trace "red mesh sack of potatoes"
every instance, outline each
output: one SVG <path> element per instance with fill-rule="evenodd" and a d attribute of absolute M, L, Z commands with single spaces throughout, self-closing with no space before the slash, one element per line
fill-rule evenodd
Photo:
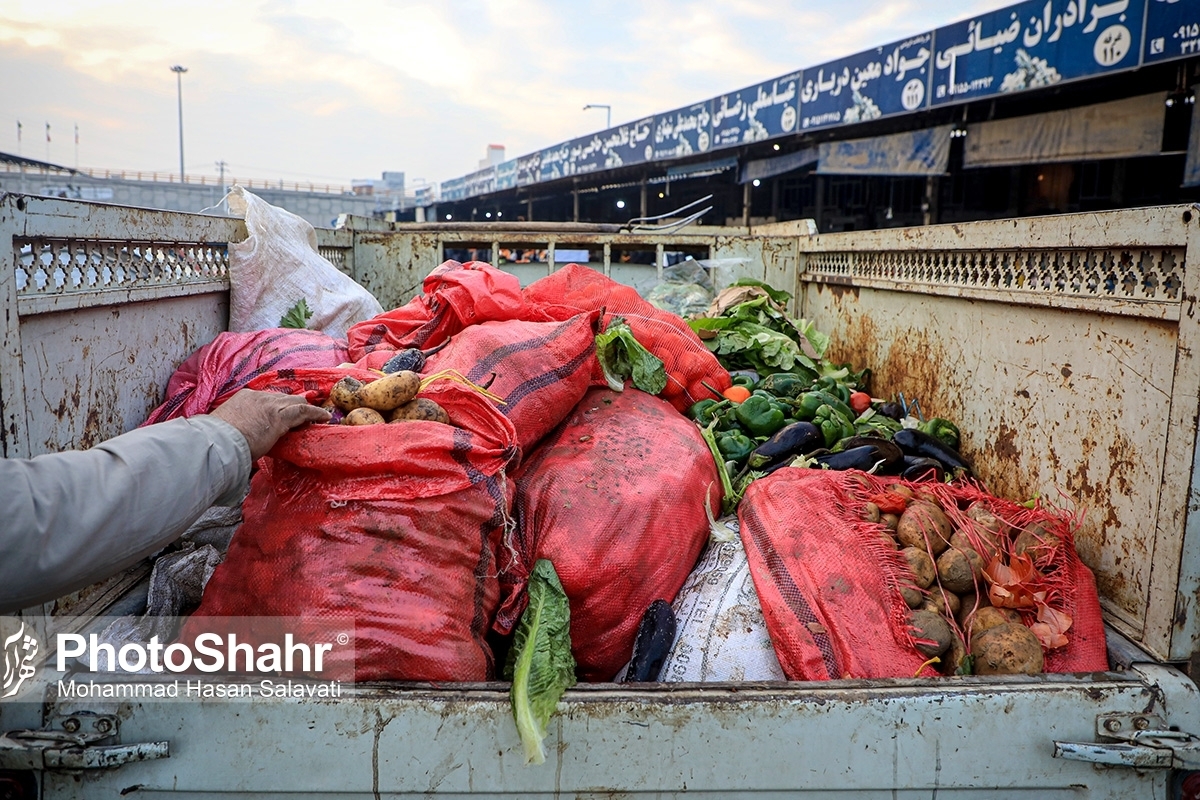
<path fill-rule="evenodd" d="M 178 367 L 166 386 L 166 401 L 152 412 L 144 424 L 151 424 L 177 418 L 209 413 L 217 400 L 244 387 L 252 380 L 267 373 L 289 368 L 332 368 L 349 360 L 346 343 L 316 331 L 292 329 L 268 329 L 249 332 L 224 332 L 196 351 Z"/>
<path fill-rule="evenodd" d="M 738 509 L 741 536 L 769 633 L 784 672 L 790 680 L 823 680 L 845 678 L 913 677 L 919 674 L 937 674 L 922 665 L 927 659 L 916 650 L 909 628 L 909 610 L 900 592 L 906 568 L 895 547 L 884 540 L 876 524 L 867 523 L 856 509 L 852 493 L 856 472 L 785 468 L 750 484 Z"/>
<path fill-rule="evenodd" d="M 775 650 L 790 680 L 932 676 L 940 674 L 999 674 L 1102 670 L 1107 668 L 1102 621 L 1093 578 L 1075 554 L 1069 520 L 1046 509 L 1029 509 L 991 496 L 974 483 L 913 483 L 851 471 L 784 469 L 751 485 L 739 507 L 742 538 Z"/>
<path fill-rule="evenodd" d="M 705 504 L 719 514 L 720 482 L 712 457 L 696 426 L 660 399 L 632 388 L 620 393 L 598 388 L 589 390 L 567 419 L 530 455 L 515 475 L 518 527 L 515 542 L 519 559 L 505 574 L 507 598 L 496 622 L 502 633 L 511 630 L 523 609 L 522 582 L 538 558 L 552 561 L 570 602 L 572 648 L 582 680 L 609 681 L 630 658 L 638 625 L 649 604 L 659 598 L 671 603 L 693 568 L 710 532 Z"/>
<path fill-rule="evenodd" d="M 716 398 L 731 385 L 730 375 L 680 316 L 657 308 L 646 301 L 631 287 L 620 284 L 590 268 L 570 264 L 527 286 L 524 295 L 529 305 L 547 314 L 561 316 L 586 311 L 605 311 L 604 328 L 613 317 L 623 317 L 639 343 L 664 362 L 668 379 L 666 387 L 660 396 L 682 413 L 701 399 Z M 605 381 L 598 361 L 594 366 L 593 385 L 604 385 Z"/>
<path fill-rule="evenodd" d="M 517 278 L 482 262 L 461 263 L 448 260 L 432 271 L 423 281 L 423 292 L 401 307 L 353 325 L 347 332 L 350 360 L 356 362 L 377 351 L 387 355 L 397 350 L 412 347 L 425 348 L 439 344 L 468 326 L 481 322 L 525 318 L 528 310 Z M 367 365 L 377 368 L 382 362 Z"/>
<path fill-rule="evenodd" d="M 181 638 L 185 641 L 204 630 L 204 617 L 285 617 L 354 619 L 355 647 L 353 673 L 357 680 L 483 681 L 494 676 L 493 656 L 485 641 L 499 602 L 497 555 L 509 518 L 512 491 L 505 471 L 518 455 L 513 424 L 477 391 L 451 381 L 437 381 L 420 392 L 446 409 L 452 424 L 418 421 L 363 426 L 315 425 L 291 432 L 261 461 L 243 508 L 244 522 L 206 588 L 200 607 L 185 625 Z M 362 370 L 293 370 L 261 378 L 249 387 L 304 395 L 312 402 L 321 402 L 337 380 L 348 374 L 365 381 L 377 376 Z M 254 631 L 249 623 L 238 639 L 253 641 Z"/>

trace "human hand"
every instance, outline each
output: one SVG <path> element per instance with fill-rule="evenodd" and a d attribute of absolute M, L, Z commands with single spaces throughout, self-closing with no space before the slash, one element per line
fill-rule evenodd
<path fill-rule="evenodd" d="M 211 412 L 212 416 L 219 418 L 232 425 L 242 433 L 250 447 L 252 459 L 256 460 L 267 453 L 285 433 L 305 423 L 325 423 L 332 417 L 327 410 L 308 404 L 304 397 L 244 389 L 237 392 L 221 405 Z"/>

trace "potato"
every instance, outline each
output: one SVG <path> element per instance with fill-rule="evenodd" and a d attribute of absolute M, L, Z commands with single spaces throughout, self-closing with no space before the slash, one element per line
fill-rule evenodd
<path fill-rule="evenodd" d="M 358 392 L 364 384 L 350 376 L 346 376 L 333 385 L 329 399 L 338 407 L 345 411 L 351 411 L 364 405 L 358 397 Z"/>
<path fill-rule="evenodd" d="M 343 425 L 358 426 L 381 424 L 385 422 L 383 416 L 377 411 L 373 409 L 364 407 L 360 407 L 347 413 L 342 422 Z"/>
<path fill-rule="evenodd" d="M 894 533 L 898 527 L 900 516 L 894 513 L 886 513 L 881 514 L 880 521 L 887 528 Z"/>
<path fill-rule="evenodd" d="M 956 615 L 956 619 L 960 627 L 965 628 L 967 623 L 967 619 L 980 608 L 990 607 L 990 599 L 986 591 L 979 595 L 973 592 L 963 593 L 960 597 L 960 608 Z"/>
<path fill-rule="evenodd" d="M 976 675 L 1031 674 L 1042 673 L 1044 666 L 1043 652 L 1037 637 L 1021 623 L 1006 623 L 990 629 L 981 635 L 972 636 L 971 653 L 974 658 L 973 670 Z"/>
<path fill-rule="evenodd" d="M 916 586 L 924 590 L 932 585 L 937 576 L 933 561 L 924 550 L 914 547 L 904 547 L 900 552 L 905 559 L 913 573 Z"/>
<path fill-rule="evenodd" d="M 940 590 L 934 586 L 930 592 L 930 597 L 923 608 L 933 611 L 949 618 L 956 618 L 961 606 L 961 602 L 959 596 L 953 592 Z"/>
<path fill-rule="evenodd" d="M 969 548 L 955 549 L 948 549 L 939 556 L 936 563 L 938 579 L 943 587 L 952 592 L 964 592 L 974 590 L 981 578 L 985 565 L 983 558 L 974 550 Z"/>
<path fill-rule="evenodd" d="M 389 422 L 422 421 L 431 421 L 449 425 L 450 420 L 446 411 L 437 403 L 426 398 L 417 398 L 406 403 L 393 410 L 389 417 Z"/>
<path fill-rule="evenodd" d="M 1036 522 L 1031 524 L 1017 535 L 1013 545 L 1013 550 L 1016 555 L 1027 555 L 1036 562 L 1041 557 L 1045 557 L 1062 544 L 1058 536 L 1051 532 L 1043 522 Z"/>
<path fill-rule="evenodd" d="M 1020 614 L 1015 610 L 987 606 L 977 610 L 974 614 L 968 614 L 964 627 L 968 630 L 970 637 L 976 637 L 993 628 L 1009 623 L 1021 624 Z"/>
<path fill-rule="evenodd" d="M 950 676 L 957 675 L 963 661 L 967 654 L 965 643 L 957 636 L 953 636 L 950 647 L 942 656 L 941 669 L 943 675 Z"/>
<path fill-rule="evenodd" d="M 355 394 L 360 404 L 380 411 L 390 411 L 412 400 L 418 393 L 420 386 L 420 376 L 413 371 L 404 370 L 389 374 L 361 386 Z"/>
<path fill-rule="evenodd" d="M 866 521 L 876 523 L 880 522 L 881 514 L 879 506 L 869 501 L 864 507 L 863 517 Z"/>
<path fill-rule="evenodd" d="M 911 503 L 900 518 L 897 530 L 898 537 L 905 546 L 926 549 L 926 532 L 928 535 L 928 545 L 935 557 L 948 548 L 952 529 L 949 520 L 941 509 L 934 504 L 922 501 Z"/>
<path fill-rule="evenodd" d="M 900 587 L 902 595 L 907 606 L 911 609 L 921 609 L 924 605 L 926 601 L 926 595 L 913 585 L 904 585 Z"/>
<path fill-rule="evenodd" d="M 938 614 L 922 610 L 912 611 L 911 619 L 914 629 L 913 634 L 914 638 L 932 640 L 933 644 L 917 642 L 916 649 L 928 658 L 938 657 L 950 648 L 954 636 L 947 622 Z"/>
<path fill-rule="evenodd" d="M 969 549 L 976 551 L 983 561 L 985 566 L 1002 551 L 998 535 L 981 529 L 969 534 L 963 530 L 956 530 L 950 539 L 950 549 L 963 550 Z"/>
<path fill-rule="evenodd" d="M 887 491 L 905 498 L 906 499 L 911 499 L 915 496 L 913 490 L 909 487 L 902 484 L 894 484 L 887 487 Z"/>

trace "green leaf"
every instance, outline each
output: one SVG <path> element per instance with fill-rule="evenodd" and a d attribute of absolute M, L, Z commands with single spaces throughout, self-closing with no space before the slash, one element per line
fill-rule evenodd
<path fill-rule="evenodd" d="M 596 351 L 609 387 L 615 391 L 623 391 L 625 378 L 632 378 L 634 386 L 640 390 L 656 396 L 666 388 L 667 376 L 664 363 L 639 343 L 623 318 L 614 316 L 605 331 L 596 337 Z"/>
<path fill-rule="evenodd" d="M 529 603 L 517 626 L 504 670 L 504 677 L 512 682 L 510 697 L 515 722 L 525 750 L 526 763 L 544 763 L 545 751 L 542 743 L 547 733 L 548 723 L 563 692 L 575 683 L 575 662 L 571 653 L 569 603 L 552 563 L 544 558 L 536 562 L 528 583 Z"/>
<path fill-rule="evenodd" d="M 733 284 L 736 286 L 752 286 L 760 288 L 767 293 L 771 300 L 781 305 L 786 305 L 792 298 L 791 294 L 783 290 L 776 289 L 768 284 L 752 278 L 746 277 L 742 277 Z"/>
<path fill-rule="evenodd" d="M 313 312 L 307 307 L 306 299 L 302 298 L 282 317 L 279 327 L 283 328 L 306 329 L 308 321 L 312 318 Z"/>

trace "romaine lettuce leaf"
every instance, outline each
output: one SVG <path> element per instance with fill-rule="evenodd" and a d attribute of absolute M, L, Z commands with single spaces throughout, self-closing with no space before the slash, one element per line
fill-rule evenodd
<path fill-rule="evenodd" d="M 528 583 L 529 603 L 517 626 L 504 670 L 504 678 L 512 681 L 510 697 L 515 722 L 525 750 L 526 763 L 543 763 L 546 757 L 542 742 L 546 736 L 548 723 L 563 692 L 575 683 L 575 662 L 571 653 L 569 603 L 552 563 L 544 558 L 536 562 Z"/>

